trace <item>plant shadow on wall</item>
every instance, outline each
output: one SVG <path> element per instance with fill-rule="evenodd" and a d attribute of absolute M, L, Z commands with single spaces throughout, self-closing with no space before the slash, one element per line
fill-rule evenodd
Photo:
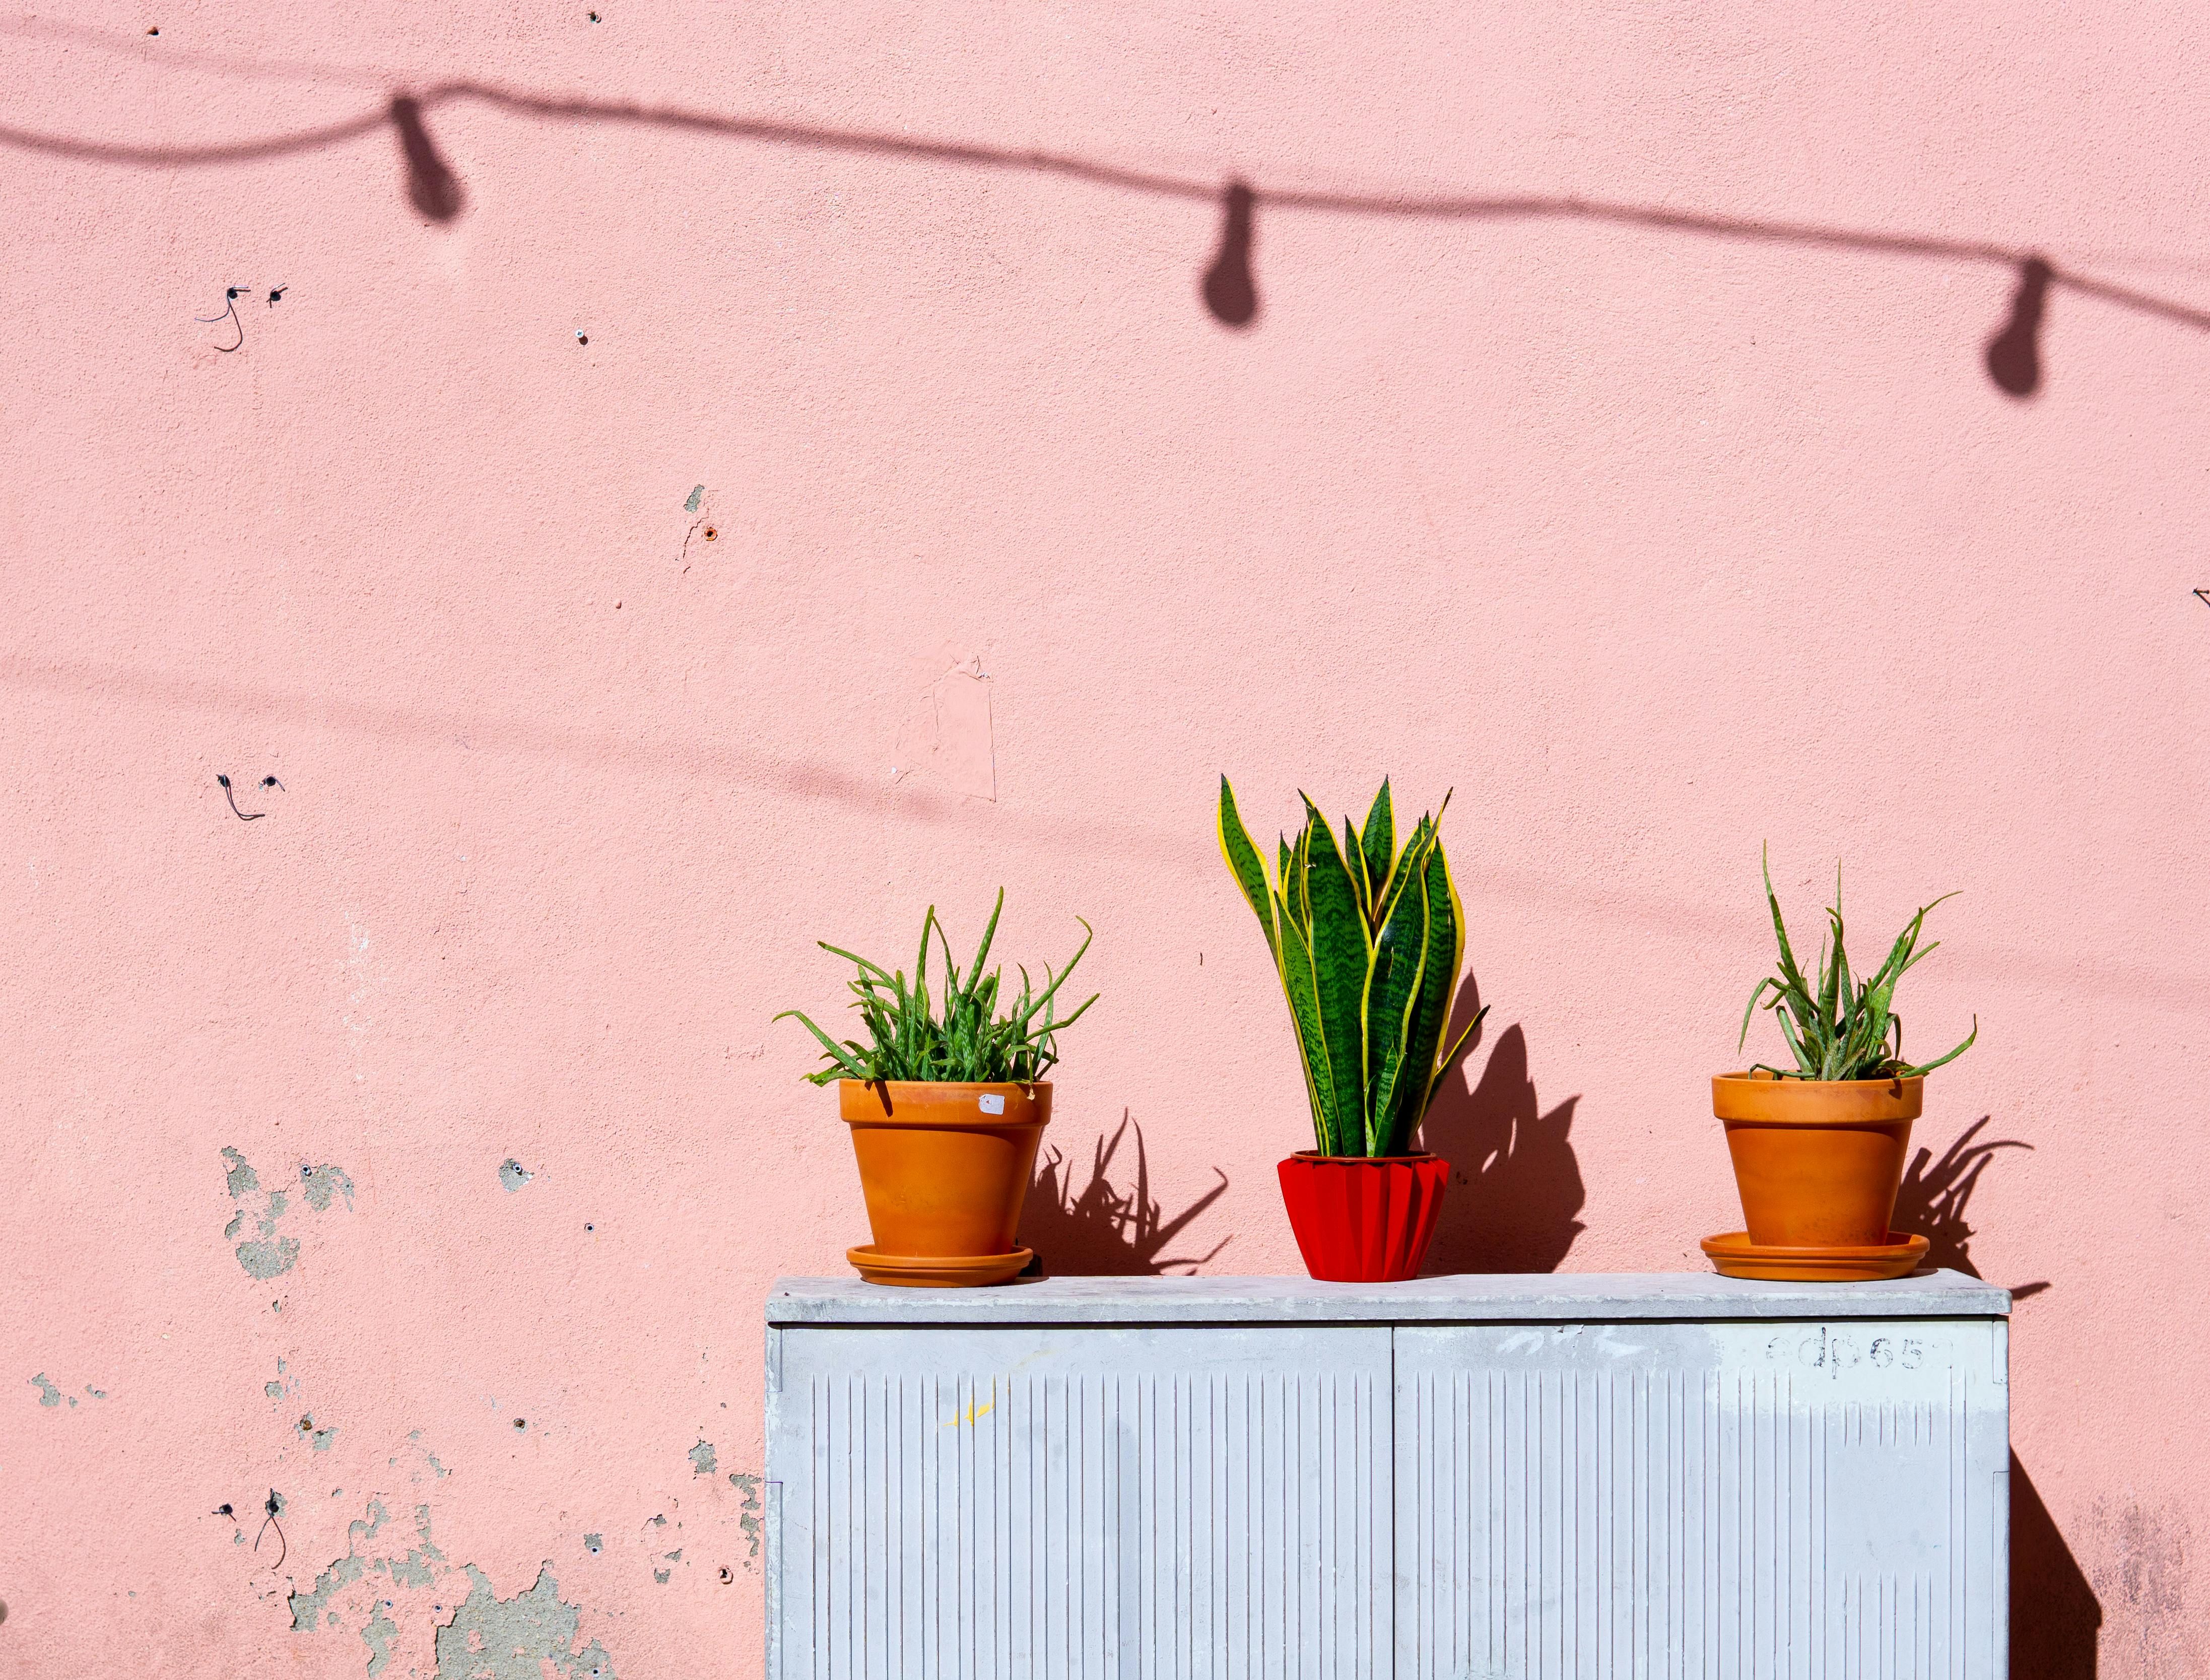
<path fill-rule="evenodd" d="M 1125 1115 L 1114 1133 L 1094 1143 L 1087 1183 L 1077 1189 L 1074 1166 L 1054 1147 L 1040 1163 L 1021 1217 L 1019 1242 L 1035 1251 L 1044 1270 L 1060 1276 L 1163 1276 L 1173 1267 L 1196 1268 L 1217 1256 L 1233 1237 L 1223 1237 L 1204 1254 L 1176 1255 L 1166 1252 L 1181 1233 L 1225 1193 L 1229 1181 L 1217 1167 L 1219 1181 L 1182 1211 L 1168 1217 L 1151 1193 L 1145 1147 L 1140 1127 Z M 1110 1174 L 1114 1159 L 1129 1133 L 1133 1133 L 1132 1181 L 1125 1188 L 1116 1187 Z"/>
<path fill-rule="evenodd" d="M 1501 1033 L 1477 1081 L 1468 1072 L 1471 1052 L 1481 1046 L 1478 1031 L 1465 1058 L 1446 1079 L 1422 1122 L 1422 1147 L 1442 1157 L 1452 1168 L 1425 1269 L 1430 1272 L 1555 1272 L 1585 1226 L 1576 1217 L 1585 1203 L 1585 1188 L 1569 1134 L 1579 1097 L 1568 1097 L 1543 1113 L 1530 1074 L 1526 1038 L 1516 1023 Z M 1477 984 L 1470 975 L 1461 987 L 1453 1011 L 1452 1034 L 1479 1012 Z"/>
<path fill-rule="evenodd" d="M 2018 1139 L 1978 1140 L 1992 1117 L 1984 1115 L 1961 1133 L 1936 1160 L 1929 1148 L 1919 1147 L 1901 1182 L 1892 1221 L 1895 1230 L 1928 1236 L 1929 1246 L 1924 1264 L 1929 1267 L 1954 1269 L 1978 1278 L 1982 1275 L 1971 1257 L 1970 1246 L 1974 1231 L 1966 1217 L 1969 1202 L 1984 1173 L 2003 1150 L 2032 1150 L 2032 1145 Z M 2051 1287 L 2045 1279 L 2015 1286 L 2010 1290 L 2014 1302 L 2027 1299 Z"/>

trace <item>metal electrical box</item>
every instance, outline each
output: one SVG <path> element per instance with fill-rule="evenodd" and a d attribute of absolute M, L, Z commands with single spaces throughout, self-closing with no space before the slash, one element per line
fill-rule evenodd
<path fill-rule="evenodd" d="M 845 1279 L 779 1279 L 768 1300 L 768 1671 L 771 1680 L 1403 1676 L 1443 1680 L 1536 1680 L 1543 1677 L 2002 1680 L 2007 1653 L 2007 1294 L 1943 1272 L 1884 1284 L 1754 1284 L 1706 1275 L 1458 1277 L 1357 1286 L 1286 1278 L 1060 1279 L 972 1290 L 899 1290 Z"/>

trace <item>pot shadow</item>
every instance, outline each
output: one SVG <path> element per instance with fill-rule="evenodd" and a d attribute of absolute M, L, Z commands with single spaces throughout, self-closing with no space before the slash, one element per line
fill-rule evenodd
<path fill-rule="evenodd" d="M 1924 1266 L 1954 1269 L 1978 1278 L 1982 1276 L 1969 1253 L 1974 1230 L 1966 1218 L 1968 1204 L 1983 1174 L 2002 1150 L 2032 1150 L 2032 1145 L 2020 1139 L 1978 1140 L 1992 1117 L 1984 1115 L 1954 1139 L 1937 1161 L 1927 1147 L 1919 1147 L 1902 1180 L 1892 1222 L 1894 1230 L 1926 1236 L 1930 1242 Z M 2014 1302 L 2029 1298 L 2051 1287 L 2044 1279 L 2020 1285 L 2010 1290 Z"/>
<path fill-rule="evenodd" d="M 1021 1216 L 1020 1242 L 1037 1256 L 1024 1276 L 1163 1276 L 1171 1266 L 1194 1269 L 1216 1257 L 1232 1238 L 1232 1233 L 1202 1254 L 1173 1255 L 1165 1251 L 1179 1235 L 1226 1192 L 1229 1180 L 1218 1168 L 1219 1182 L 1180 1212 L 1168 1218 L 1150 1192 L 1145 1146 L 1141 1129 L 1126 1113 L 1111 1137 L 1096 1140 L 1087 1182 L 1076 1190 L 1073 1167 L 1055 1147 L 1039 1163 Z M 1133 1132 L 1132 1184 L 1116 1187 L 1109 1171 L 1126 1137 Z"/>
<path fill-rule="evenodd" d="M 2097 1672 L 2098 1634 L 2104 1618 L 2099 1601 L 2014 1451 L 2009 1458 L 2010 1536 L 2010 1673 L 2014 1680 L 2092 1680 Z"/>
<path fill-rule="evenodd" d="M 1422 1147 L 1444 1157 L 1452 1168 L 1424 1271 L 1428 1272 L 1554 1272 L 1585 1226 L 1575 1218 L 1585 1204 L 1585 1191 L 1568 1134 L 1579 1097 L 1569 1097 L 1543 1113 L 1531 1079 L 1525 1030 L 1515 1023 L 1499 1036 L 1476 1083 L 1469 1077 L 1464 1061 L 1447 1073 L 1421 1127 Z M 1478 1009 L 1478 985 L 1470 975 L 1462 985 L 1453 1012 L 1453 1033 Z M 1469 1051 L 1480 1046 L 1479 1030 Z"/>

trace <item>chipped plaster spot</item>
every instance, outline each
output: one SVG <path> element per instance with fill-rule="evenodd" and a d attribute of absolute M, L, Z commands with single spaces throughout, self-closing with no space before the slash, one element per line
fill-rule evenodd
<path fill-rule="evenodd" d="M 28 1381 L 40 1391 L 39 1405 L 43 1407 L 58 1407 L 63 1398 L 60 1390 L 41 1372 Z"/>
<path fill-rule="evenodd" d="M 517 1191 L 532 1180 L 534 1175 L 523 1168 L 512 1157 L 508 1157 L 498 1169 L 500 1181 L 504 1189 L 510 1193 Z"/>
<path fill-rule="evenodd" d="M 282 1384 L 279 1381 L 273 1381 L 264 1384 L 264 1394 L 271 1399 L 281 1399 L 284 1392 Z"/>
<path fill-rule="evenodd" d="M 594 1555 L 598 1555 L 602 1551 L 603 1539 L 602 1534 L 595 1532 L 586 1534 L 583 1538 L 583 1544 L 586 1550 Z"/>
<path fill-rule="evenodd" d="M 655 1569 L 652 1572 L 655 1583 L 663 1585 L 667 1584 L 671 1578 L 672 1571 L 665 1569 Z"/>
<path fill-rule="evenodd" d="M 615 1680 L 608 1654 L 595 1639 L 581 1652 L 571 1651 L 580 1624 L 579 1609 L 561 1600 L 547 1559 L 532 1587 L 508 1600 L 498 1600 L 488 1579 L 473 1564 L 467 1567 L 472 1589 L 449 1623 L 438 1629 L 435 1645 L 437 1680 L 540 1680 L 555 1674 L 562 1680 Z"/>
<path fill-rule="evenodd" d="M 689 1452 L 688 1456 L 693 1466 L 694 1475 L 712 1475 L 716 1470 L 716 1453 L 713 1445 L 703 1438 Z"/>
<path fill-rule="evenodd" d="M 310 1439 L 312 1450 L 318 1453 L 325 1451 L 333 1444 L 338 1430 L 335 1425 L 329 1428 L 314 1430 Z"/>
<path fill-rule="evenodd" d="M 697 513 L 706 486 L 703 483 L 694 486 L 684 505 L 684 511 L 687 513 Z"/>

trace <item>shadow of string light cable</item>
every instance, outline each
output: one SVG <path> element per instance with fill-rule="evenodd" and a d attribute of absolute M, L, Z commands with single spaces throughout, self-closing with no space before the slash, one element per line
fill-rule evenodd
<path fill-rule="evenodd" d="M 1065 154 L 607 101 L 540 95 L 489 83 L 455 80 L 391 95 L 384 106 L 337 123 L 233 142 L 177 147 L 107 142 L 0 125 L 0 147 L 98 164 L 185 168 L 247 163 L 343 145 L 388 127 L 398 139 L 408 202 L 430 222 L 450 223 L 466 208 L 466 190 L 433 139 L 426 118 L 439 106 L 470 101 L 529 118 L 661 128 L 721 137 L 962 166 L 1023 171 L 1166 197 L 1217 202 L 1220 238 L 1198 288 L 1207 311 L 1226 328 L 1246 331 L 1259 321 L 1262 303 L 1253 263 L 1258 213 L 1308 213 L 1456 221 L 1583 221 L 1756 243 L 1996 265 L 2016 272 L 2010 316 L 1984 347 L 1984 364 L 1993 384 L 2014 399 L 2032 398 L 2043 382 L 2040 333 L 2049 292 L 2060 287 L 2197 330 L 2210 330 L 2210 311 L 2058 265 L 2041 251 L 2003 244 L 1750 219 L 1567 196 L 1401 196 L 1264 187 L 1239 178 L 1221 183 L 1131 168 Z"/>

